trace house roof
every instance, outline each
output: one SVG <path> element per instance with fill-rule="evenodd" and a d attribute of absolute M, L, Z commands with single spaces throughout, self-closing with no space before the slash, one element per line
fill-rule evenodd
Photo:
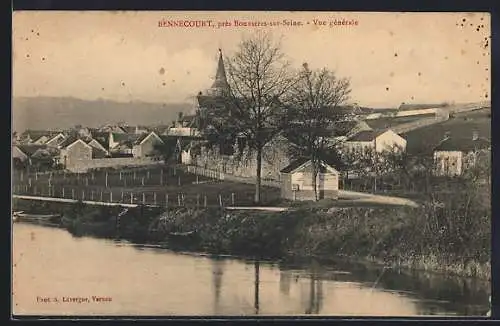
<path fill-rule="evenodd" d="M 127 133 L 135 133 L 136 129 L 136 127 L 134 126 L 121 126 L 121 130 L 122 129 Z"/>
<path fill-rule="evenodd" d="M 310 159 L 306 157 L 302 157 L 295 160 L 294 160 L 287 166 L 281 170 L 279 171 L 282 173 L 291 173 L 293 172 L 305 164 L 310 161 Z M 334 169 L 331 165 L 328 164 L 324 161 L 322 161 L 319 172 L 322 173 L 326 173 L 327 171 L 326 167 L 324 166 L 329 166 Z"/>
<path fill-rule="evenodd" d="M 138 145 L 148 137 L 152 134 L 152 132 L 148 132 L 150 133 L 144 133 L 140 134 L 138 138 L 134 141 L 134 145 Z M 164 140 L 155 133 L 154 134 L 157 136 L 163 141 Z"/>
<path fill-rule="evenodd" d="M 16 145 L 19 149 L 20 150 L 29 157 L 30 156 L 40 149 L 46 149 L 47 147 L 46 145 L 28 144 L 24 145 Z"/>
<path fill-rule="evenodd" d="M 80 138 L 74 135 L 72 135 L 68 137 L 58 145 L 62 148 L 64 148 L 70 145 L 79 139 Z"/>
<path fill-rule="evenodd" d="M 365 131 L 360 131 L 360 132 L 347 139 L 347 141 L 368 142 L 373 140 L 380 135 L 387 131 L 388 130 L 363 130 Z"/>
<path fill-rule="evenodd" d="M 113 139 L 115 142 L 122 143 L 132 144 L 139 138 L 143 136 L 141 133 L 141 135 L 137 134 L 133 134 L 123 133 L 125 134 L 119 133 L 112 133 L 113 135 Z"/>
<path fill-rule="evenodd" d="M 352 120 L 354 121 L 345 121 L 334 123 L 336 124 L 330 128 L 334 130 L 334 132 L 333 136 L 338 137 L 342 136 L 346 136 L 350 133 L 359 128 L 364 129 L 371 129 L 369 125 L 364 121 L 356 121 Z"/>
<path fill-rule="evenodd" d="M 43 130 L 27 130 L 21 134 L 23 135 L 21 136 L 25 137 L 29 136 L 32 140 L 37 140 L 43 136 L 48 136 L 46 137 L 51 138 L 62 132 L 63 131 Z"/>
<path fill-rule="evenodd" d="M 491 143 L 488 139 L 480 137 L 476 139 L 469 137 L 449 137 L 451 138 L 446 138 L 439 143 L 434 149 L 434 151 L 459 151 L 468 152 L 476 150 L 487 149 L 491 147 Z"/>
<path fill-rule="evenodd" d="M 92 148 L 92 158 L 104 158 L 108 156 L 108 153 L 99 148 L 93 147 Z"/>

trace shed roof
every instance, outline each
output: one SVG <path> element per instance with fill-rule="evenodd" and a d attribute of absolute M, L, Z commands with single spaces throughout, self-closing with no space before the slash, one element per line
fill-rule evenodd
<path fill-rule="evenodd" d="M 295 160 L 294 160 L 287 166 L 280 171 L 282 173 L 291 173 L 295 171 L 310 161 L 310 159 L 306 157 L 302 157 Z M 337 170 L 332 166 L 323 161 L 321 163 L 319 173 L 324 173 L 328 172 L 327 167 L 326 169 L 327 166 L 331 168 L 332 169 Z"/>

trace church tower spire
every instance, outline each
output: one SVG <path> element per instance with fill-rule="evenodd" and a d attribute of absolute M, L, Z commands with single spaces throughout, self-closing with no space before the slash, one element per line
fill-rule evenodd
<path fill-rule="evenodd" d="M 221 95 L 229 90 L 229 86 L 226 75 L 222 53 L 222 49 L 219 49 L 219 53 L 218 64 L 215 79 L 213 85 L 212 83 L 211 92 L 215 95 Z"/>

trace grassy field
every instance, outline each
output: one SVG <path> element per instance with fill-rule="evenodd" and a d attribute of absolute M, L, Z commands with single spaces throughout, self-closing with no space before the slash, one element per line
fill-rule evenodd
<path fill-rule="evenodd" d="M 478 110 L 469 112 L 457 114 L 446 121 L 432 125 L 413 130 L 402 135 L 407 141 L 407 150 L 409 154 L 430 153 L 435 146 L 441 141 L 448 131 L 451 137 L 465 138 L 472 137 L 473 131 L 478 131 L 480 137 L 491 139 L 491 118 L 489 114 L 492 110 Z"/>
<path fill-rule="evenodd" d="M 371 128 L 376 129 L 383 129 L 397 126 L 399 125 L 417 121 L 422 119 L 426 119 L 435 116 L 435 114 L 425 114 L 423 115 L 414 116 L 392 117 L 382 118 L 370 120 L 366 120 L 366 122 Z"/>
<path fill-rule="evenodd" d="M 216 180 L 188 173 L 181 168 L 154 167 L 154 168 L 129 169 L 118 171 L 99 171 L 82 174 L 67 173 L 41 174 L 36 175 L 32 173 L 28 174 L 19 172 L 14 174 L 13 190 L 15 194 L 20 194 L 110 202 L 137 203 L 176 206 L 191 206 L 234 205 L 244 206 L 253 204 L 254 186 L 250 184 L 245 184 Z M 262 187 L 262 197 L 263 203 L 271 204 L 279 200 L 279 189 L 268 187 Z"/>

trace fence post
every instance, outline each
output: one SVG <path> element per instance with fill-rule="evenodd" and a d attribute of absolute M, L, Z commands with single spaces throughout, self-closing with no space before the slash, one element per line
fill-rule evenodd
<path fill-rule="evenodd" d="M 20 177 L 21 183 L 23 180 L 23 171 L 21 171 Z"/>
<path fill-rule="evenodd" d="M 169 197 L 168 192 L 165 196 L 166 209 L 167 208 L 168 208 Z"/>
<path fill-rule="evenodd" d="M 147 170 L 147 178 L 149 181 L 150 177 L 150 172 L 151 171 Z"/>
<path fill-rule="evenodd" d="M 182 201 L 182 205 L 185 206 L 185 195 L 183 192 L 181 195 Z"/>
<path fill-rule="evenodd" d="M 100 194 L 100 202 L 103 202 L 103 192 L 101 189 Z"/>
<path fill-rule="evenodd" d="M 200 196 L 198 193 L 197 195 L 196 199 L 197 197 L 196 202 L 196 207 L 199 207 L 200 203 L 199 198 L 200 200 Z"/>
<path fill-rule="evenodd" d="M 93 202 L 94 198 L 94 190 L 91 190 L 91 199 Z"/>
<path fill-rule="evenodd" d="M 124 202 L 124 193 L 122 189 L 121 194 L 121 202 Z"/>
<path fill-rule="evenodd" d="M 145 194 L 143 191 L 142 196 L 142 202 L 144 205 L 146 201 L 145 198 Z"/>
<path fill-rule="evenodd" d="M 35 175 L 35 180 L 38 180 L 38 173 L 36 170 Z"/>
<path fill-rule="evenodd" d="M 173 173 L 174 176 L 176 176 L 176 166 L 174 166 Z"/>
<path fill-rule="evenodd" d="M 204 207 L 207 207 L 207 197 L 208 196 L 204 195 Z"/>
<path fill-rule="evenodd" d="M 235 196 L 234 192 L 232 193 L 231 194 L 231 202 L 234 207 L 235 204 Z"/>
<path fill-rule="evenodd" d="M 163 185 L 163 168 L 161 168 L 160 173 L 160 185 Z"/>
<path fill-rule="evenodd" d="M 178 180 L 178 186 L 181 186 L 181 178 L 179 175 Z"/>
<path fill-rule="evenodd" d="M 122 171 L 120 171 L 119 174 L 119 180 L 122 180 Z"/>
<path fill-rule="evenodd" d="M 33 186 L 32 185 L 32 181 L 30 177 L 28 180 L 29 187 Z"/>
<path fill-rule="evenodd" d="M 199 177 L 200 176 L 196 175 L 196 184 L 199 184 Z"/>
<path fill-rule="evenodd" d="M 133 194 L 131 191 L 130 196 L 130 204 L 133 204 Z"/>
<path fill-rule="evenodd" d="M 85 192 L 86 191 L 82 190 L 82 202 L 85 198 Z"/>
<path fill-rule="evenodd" d="M 217 195 L 219 196 L 219 204 L 221 208 L 222 206 L 222 198 L 221 194 Z"/>
<path fill-rule="evenodd" d="M 105 187 L 108 188 L 108 173 L 106 170 L 105 179 Z"/>
<path fill-rule="evenodd" d="M 65 191 L 63 186 L 62 189 L 62 198 L 65 198 Z"/>
<path fill-rule="evenodd" d="M 75 199 L 74 187 L 73 189 L 72 187 L 72 199 Z"/>
<path fill-rule="evenodd" d="M 113 202 L 113 193 L 114 192 L 110 191 L 110 202 Z"/>
<path fill-rule="evenodd" d="M 181 198 L 179 193 L 177 197 L 178 201 L 178 206 L 181 206 Z"/>
<path fill-rule="evenodd" d="M 136 180 L 136 172 L 134 169 L 133 174 L 133 180 Z"/>
<path fill-rule="evenodd" d="M 86 178 L 86 186 L 88 186 L 89 185 L 88 178 L 87 176 Z"/>
<path fill-rule="evenodd" d="M 156 205 L 157 201 L 157 195 L 155 191 L 153 195 L 154 201 L 154 205 Z"/>
<path fill-rule="evenodd" d="M 141 180 L 142 186 L 144 186 L 144 178 L 143 176 Z"/>

